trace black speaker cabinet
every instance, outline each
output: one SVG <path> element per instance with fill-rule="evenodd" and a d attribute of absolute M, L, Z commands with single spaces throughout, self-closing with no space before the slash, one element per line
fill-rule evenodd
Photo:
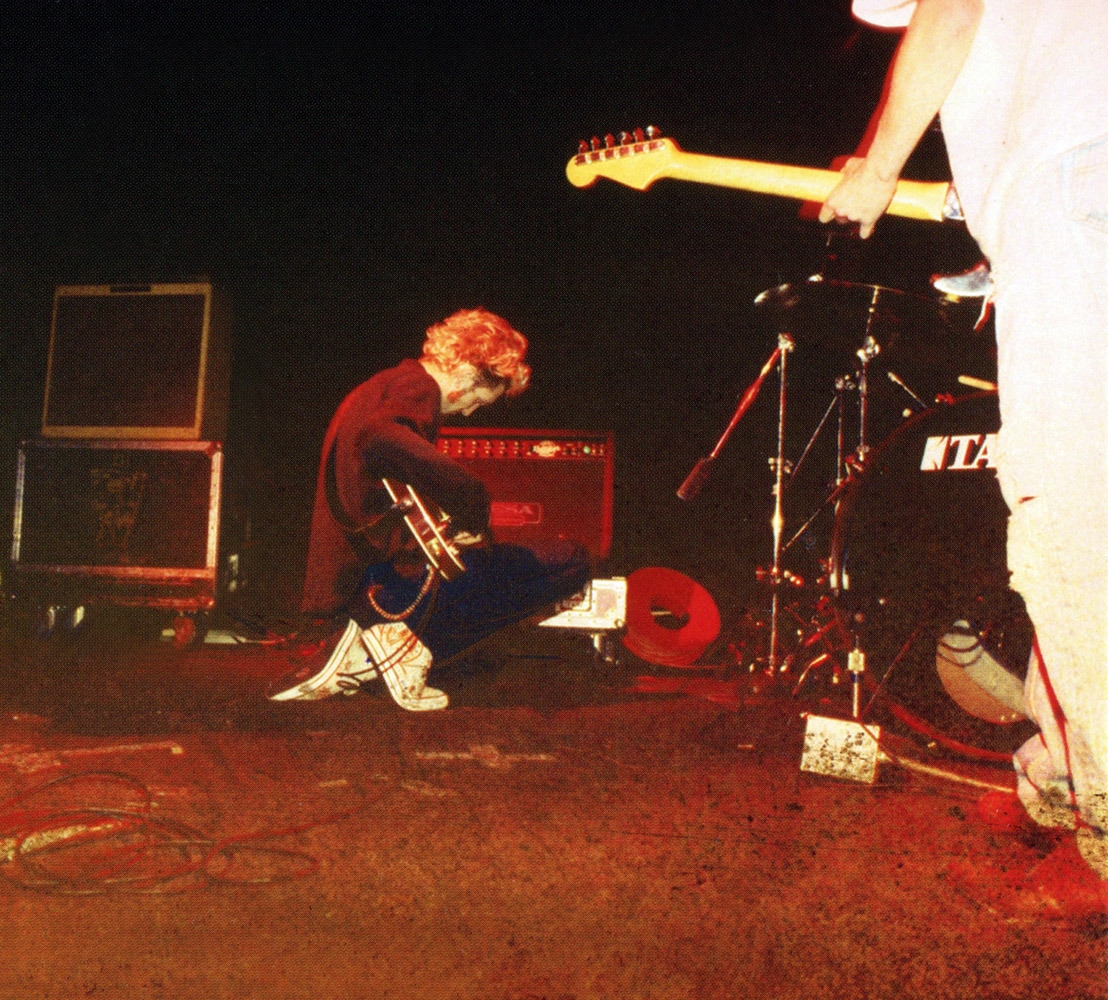
<path fill-rule="evenodd" d="M 90 441 L 37 439 L 23 442 L 19 449 L 11 560 L 17 592 L 46 604 L 71 605 L 98 603 L 190 610 L 210 609 L 215 603 L 222 461 L 222 447 L 214 442 Z"/>
<path fill-rule="evenodd" d="M 45 437 L 93 439 L 221 440 L 225 438 L 229 384 L 229 318 L 225 305 L 208 282 L 185 284 L 58 286 L 55 292 L 41 433 Z"/>
<path fill-rule="evenodd" d="M 614 448 L 611 432 L 458 427 L 441 429 L 437 444 L 438 450 L 460 462 L 485 483 L 492 498 L 492 526 L 495 539 L 524 545 L 564 537 L 579 541 L 597 558 L 607 558 L 611 547 L 612 529 Z"/>

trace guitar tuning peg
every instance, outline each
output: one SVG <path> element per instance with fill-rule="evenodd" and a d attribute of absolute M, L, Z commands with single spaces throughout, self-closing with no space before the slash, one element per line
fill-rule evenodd
<path fill-rule="evenodd" d="M 635 128 L 633 134 L 636 142 L 643 142 L 646 137 L 644 132 L 642 128 Z"/>
<path fill-rule="evenodd" d="M 600 142 L 598 138 L 594 136 L 590 141 L 591 150 L 596 151 L 600 149 Z"/>
<path fill-rule="evenodd" d="M 584 140 L 580 140 L 578 144 L 578 153 L 581 154 L 587 153 L 589 150 L 589 144 Z"/>
<path fill-rule="evenodd" d="M 617 139 L 620 146 L 624 146 L 630 144 L 632 141 L 632 137 L 627 131 L 621 131 L 618 135 Z"/>
<path fill-rule="evenodd" d="M 610 149 L 615 146 L 615 137 L 610 133 L 606 133 L 604 140 L 604 144 L 606 148 Z"/>
<path fill-rule="evenodd" d="M 652 125 L 649 125 L 646 130 L 646 135 L 648 139 L 653 139 L 661 137 L 661 131 Z"/>

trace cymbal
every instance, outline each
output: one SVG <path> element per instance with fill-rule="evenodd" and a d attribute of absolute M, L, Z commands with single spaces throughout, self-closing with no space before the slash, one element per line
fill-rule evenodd
<path fill-rule="evenodd" d="M 869 334 L 884 346 L 883 340 L 916 327 L 934 328 L 946 325 L 938 300 L 884 286 L 827 279 L 817 274 L 805 282 L 787 283 L 765 290 L 755 298 L 755 304 L 766 317 L 786 332 L 803 341 L 823 342 L 829 338 L 848 342 L 845 346 L 860 347 Z"/>
<path fill-rule="evenodd" d="M 948 352 L 969 348 L 976 349 L 982 338 L 973 336 L 972 325 L 960 314 L 951 310 L 947 301 L 880 285 L 833 280 L 815 274 L 809 281 L 783 284 L 763 291 L 755 299 L 756 310 L 780 333 L 788 333 L 807 354 L 826 355 L 825 361 L 846 353 L 852 356 L 872 337 L 882 356 L 944 366 L 950 363 Z"/>

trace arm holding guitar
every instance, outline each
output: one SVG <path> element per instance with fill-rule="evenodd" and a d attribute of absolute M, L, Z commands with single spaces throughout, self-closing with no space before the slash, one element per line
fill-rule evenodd
<path fill-rule="evenodd" d="M 381 419 L 369 425 L 361 458 L 365 468 L 377 477 L 410 487 L 410 492 L 399 492 L 400 501 L 410 506 L 402 510 L 396 510 L 397 497 L 390 496 L 394 513 L 406 514 L 417 497 L 440 512 L 448 511 L 451 532 L 466 531 L 473 535 L 483 534 L 487 530 L 490 514 L 490 501 L 486 486 L 467 470 L 401 421 L 390 419 Z"/>

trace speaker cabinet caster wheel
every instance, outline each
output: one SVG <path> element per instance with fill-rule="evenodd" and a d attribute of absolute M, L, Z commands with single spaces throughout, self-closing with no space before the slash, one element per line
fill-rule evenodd
<path fill-rule="evenodd" d="M 69 633 L 73 633 L 78 631 L 83 628 L 86 622 L 86 608 L 80 604 L 71 608 L 61 609 L 59 614 L 58 627 Z"/>
<path fill-rule="evenodd" d="M 36 609 L 34 625 L 34 630 L 36 637 L 43 639 L 49 638 L 59 632 L 70 633 L 77 632 L 86 622 L 86 609 L 82 604 L 71 607 L 55 605 L 50 605 Z"/>
<path fill-rule="evenodd" d="M 33 629 L 37 639 L 48 639 L 53 635 L 58 623 L 60 609 L 56 606 L 51 605 L 35 609 Z"/>
<path fill-rule="evenodd" d="M 175 618 L 172 625 L 173 633 L 173 644 L 175 648 L 182 649 L 197 645 L 203 642 L 208 630 L 207 616 L 205 612 L 200 611 L 193 614 L 182 614 Z"/>

